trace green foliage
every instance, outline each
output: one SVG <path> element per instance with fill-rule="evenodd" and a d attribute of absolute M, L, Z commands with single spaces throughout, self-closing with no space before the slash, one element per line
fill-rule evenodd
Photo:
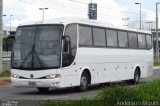
<path fill-rule="evenodd" d="M 156 40 L 153 40 L 153 47 L 156 48 Z M 159 42 L 159 48 L 160 46 L 160 40 Z"/>
<path fill-rule="evenodd" d="M 13 44 L 14 40 L 14 36 L 10 36 L 6 38 L 3 38 L 3 50 L 6 51 L 11 51 L 12 49 Z"/>
<path fill-rule="evenodd" d="M 134 103 L 138 103 L 136 105 L 141 105 L 139 104 L 145 101 L 159 101 L 159 104 L 157 105 L 160 105 L 160 80 L 155 80 L 152 82 L 140 84 L 136 86 L 133 87 L 121 85 L 114 85 L 109 87 L 105 87 L 99 92 L 97 96 L 90 99 L 86 99 L 84 98 L 80 100 L 76 101 L 49 101 L 41 105 L 42 106 L 113 106 L 117 105 L 117 103 L 125 102 L 126 101 L 130 101 L 131 105 L 135 105 Z"/>
<path fill-rule="evenodd" d="M 10 77 L 11 75 L 10 71 L 5 71 L 1 73 L 0 72 L 0 77 Z"/>
<path fill-rule="evenodd" d="M 144 101 L 148 101 L 155 100 L 153 101 L 160 100 L 160 80 L 154 80 L 153 82 L 142 84 L 140 84 L 135 87 L 131 88 L 132 87 L 122 86 L 115 86 L 107 88 L 103 88 L 95 98 L 97 100 L 103 100 L 107 103 L 105 104 L 112 105 L 116 105 L 117 103 L 117 101 L 142 101 L 140 102 Z"/>
<path fill-rule="evenodd" d="M 11 31 L 10 33 L 11 35 L 15 35 L 17 33 L 15 31 Z"/>
<path fill-rule="evenodd" d="M 14 41 L 14 39 L 10 38 L 3 38 L 3 42 L 5 42 L 9 43 Z"/>
<path fill-rule="evenodd" d="M 68 101 L 70 100 L 62 101 L 58 100 L 60 101 L 48 101 L 44 104 L 41 104 L 41 106 L 103 106 L 104 105 L 104 101 L 92 100 L 86 100 L 88 99 L 84 100 L 85 99 L 81 100 L 72 100 Z"/>

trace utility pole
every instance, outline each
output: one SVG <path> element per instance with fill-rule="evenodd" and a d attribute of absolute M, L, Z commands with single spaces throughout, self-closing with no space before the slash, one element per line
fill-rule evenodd
<path fill-rule="evenodd" d="M 159 34 L 158 31 L 159 33 L 158 24 L 158 4 L 160 4 L 158 1 L 156 4 L 156 61 L 157 59 L 156 63 L 159 64 Z"/>
<path fill-rule="evenodd" d="M 2 65 L 2 49 L 3 51 L 2 42 L 3 28 L 3 18 L 2 20 L 3 16 L 3 0 L 0 0 L 0 71 L 1 73 L 3 68 Z"/>

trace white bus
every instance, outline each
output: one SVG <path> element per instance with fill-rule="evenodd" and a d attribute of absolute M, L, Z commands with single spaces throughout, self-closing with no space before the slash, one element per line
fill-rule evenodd
<path fill-rule="evenodd" d="M 153 55 L 152 40 L 152 36 L 150 32 L 136 30 L 130 29 L 117 28 L 108 24 L 103 23 L 95 21 L 80 19 L 68 19 L 63 18 L 55 20 L 49 21 L 45 21 L 42 23 L 31 23 L 20 25 L 17 29 L 11 59 L 11 77 L 12 85 L 16 87 L 32 87 L 36 88 L 40 91 L 47 91 L 51 88 L 55 88 L 76 87 L 83 91 L 87 90 L 88 86 L 89 85 L 102 83 L 119 81 L 123 80 L 130 81 L 133 83 L 138 83 L 140 78 L 144 78 L 152 75 L 153 71 Z"/>

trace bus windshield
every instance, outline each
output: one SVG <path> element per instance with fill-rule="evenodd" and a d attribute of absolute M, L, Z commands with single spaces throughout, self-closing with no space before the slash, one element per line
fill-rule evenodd
<path fill-rule="evenodd" d="M 33 26 L 22 26 L 17 28 L 14 45 L 13 48 L 11 59 L 11 66 L 12 68 L 21 69 L 32 69 L 30 70 L 39 69 L 43 69 L 56 68 L 60 67 L 60 57 L 61 39 L 63 32 L 63 25 L 35 25 Z"/>

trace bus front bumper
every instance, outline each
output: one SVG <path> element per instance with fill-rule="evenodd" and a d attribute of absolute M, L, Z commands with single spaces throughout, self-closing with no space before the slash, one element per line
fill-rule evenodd
<path fill-rule="evenodd" d="M 35 88 L 39 87 L 43 87 L 56 88 L 61 88 L 62 87 L 60 81 L 60 79 L 59 78 L 51 79 L 19 79 L 11 77 L 11 81 L 13 86 L 16 87 L 25 87 L 34 88 L 35 86 Z"/>

